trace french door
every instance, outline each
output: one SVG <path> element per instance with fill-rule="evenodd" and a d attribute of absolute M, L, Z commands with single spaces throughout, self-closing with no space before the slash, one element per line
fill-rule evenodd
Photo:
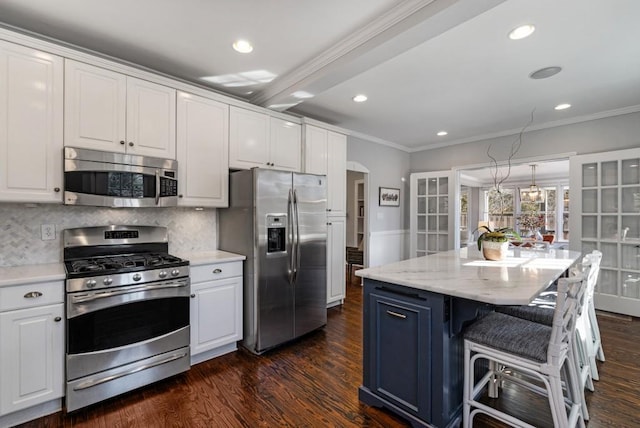
<path fill-rule="evenodd" d="M 640 317 L 640 149 L 625 150 L 570 157 L 570 248 L 585 254 L 595 249 L 600 250 L 603 254 L 600 273 L 595 295 L 595 305 L 597 309 Z"/>
<path fill-rule="evenodd" d="M 455 212 L 455 192 L 456 186 L 453 179 L 454 175 L 452 170 L 435 172 L 413 173 L 410 178 L 410 257 L 418 257 L 453 249 L 457 235 L 452 231 L 457 230 Z"/>

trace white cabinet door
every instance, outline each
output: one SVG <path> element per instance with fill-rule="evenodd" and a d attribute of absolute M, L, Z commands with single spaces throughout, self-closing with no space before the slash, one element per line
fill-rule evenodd
<path fill-rule="evenodd" d="M 63 104 L 63 58 L 6 42 L 0 40 L 0 201 L 27 202 L 63 202 L 61 189 L 63 184 L 62 165 Z"/>
<path fill-rule="evenodd" d="M 127 120 L 126 124 L 127 144 L 127 152 L 135 154 L 171 159 L 175 159 L 176 153 L 176 132 L 175 125 L 176 93 L 174 89 L 139 79 L 127 77 Z"/>
<path fill-rule="evenodd" d="M 175 159 L 176 149 L 175 123 L 176 93 L 174 89 L 101 68 L 70 60 L 65 60 L 65 122 L 64 145 L 116 152 L 124 152 L 170 159 Z"/>
<path fill-rule="evenodd" d="M 330 216 L 346 216 L 346 164 L 347 160 L 346 149 L 347 139 L 345 135 L 310 125 L 305 125 L 305 172 L 315 174 L 322 174 L 327 176 L 327 210 Z"/>
<path fill-rule="evenodd" d="M 229 163 L 230 168 L 248 169 L 255 167 L 260 167 L 264 168 L 270 166 L 269 153 L 269 127 L 270 123 L 268 115 L 231 106 L 230 109 L 230 120 Z"/>
<path fill-rule="evenodd" d="M 271 117 L 270 122 L 271 135 L 270 142 L 270 161 L 272 167 L 276 169 L 297 172 L 301 171 L 301 125 L 277 118 Z"/>
<path fill-rule="evenodd" d="M 65 124 L 64 139 L 65 145 L 99 150 L 124 152 L 126 136 L 126 76 L 109 70 L 70 60 L 65 60 Z"/>
<path fill-rule="evenodd" d="M 344 217 L 333 217 L 328 220 L 327 255 L 327 305 L 331 306 L 343 303 L 346 293 L 345 272 L 346 248 L 345 250 L 346 238 L 346 226 Z"/>
<path fill-rule="evenodd" d="M 331 215 L 346 216 L 346 164 L 347 160 L 346 137 L 345 135 L 329 131 L 327 143 L 327 158 L 328 162 L 327 169 L 328 192 L 327 197 L 327 208 Z"/>
<path fill-rule="evenodd" d="M 195 355 L 242 339 L 242 276 L 214 281 L 209 281 L 192 284 L 191 315 L 191 354 Z"/>
<path fill-rule="evenodd" d="M 179 91 L 177 102 L 177 154 L 179 177 L 179 194 L 178 205 L 183 206 L 228 207 L 228 155 L 229 135 L 228 128 L 229 110 L 228 105 L 212 100 Z"/>
<path fill-rule="evenodd" d="M 305 172 L 313 174 L 326 175 L 327 173 L 328 159 L 328 132 L 327 130 L 310 125 L 305 125 Z"/>
<path fill-rule="evenodd" d="M 0 414 L 5 414 L 46 402 L 64 396 L 64 308 L 63 304 L 45 306 L 0 313 L 0 384 Z"/>
<path fill-rule="evenodd" d="M 439 171 L 441 172 L 412 173 L 410 179 L 410 257 L 419 257 L 438 252 L 454 249 L 454 240 L 456 236 L 454 232 L 455 212 L 453 204 L 455 200 L 454 193 L 453 173 L 449 171 Z"/>
<path fill-rule="evenodd" d="M 599 249 L 603 254 L 594 299 L 596 309 L 639 317 L 640 313 L 640 148 L 576 156 L 570 158 L 569 214 L 569 248 L 586 254 Z"/>

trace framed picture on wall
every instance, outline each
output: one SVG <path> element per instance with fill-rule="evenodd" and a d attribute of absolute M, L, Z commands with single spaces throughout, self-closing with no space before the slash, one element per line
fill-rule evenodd
<path fill-rule="evenodd" d="M 379 187 L 379 206 L 386 206 L 399 207 L 400 203 L 400 189 L 383 187 Z"/>

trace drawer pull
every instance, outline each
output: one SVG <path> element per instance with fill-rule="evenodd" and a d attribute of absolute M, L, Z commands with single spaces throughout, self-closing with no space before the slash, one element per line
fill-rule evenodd
<path fill-rule="evenodd" d="M 194 294 L 190 294 L 191 299 L 192 298 L 195 298 L 197 296 Z"/>
<path fill-rule="evenodd" d="M 398 313 L 393 311 L 387 310 L 387 314 L 392 315 L 392 316 L 404 319 L 406 319 L 406 315 Z"/>
<path fill-rule="evenodd" d="M 55 317 L 54 320 L 55 322 L 59 322 L 63 319 L 62 318 L 58 316 L 59 317 Z"/>
<path fill-rule="evenodd" d="M 216 274 L 222 273 L 222 269 L 217 268 L 213 270 L 213 273 Z"/>
<path fill-rule="evenodd" d="M 38 291 L 33 291 L 26 293 L 24 296 L 24 298 L 37 298 L 43 296 L 43 293 L 42 293 Z"/>

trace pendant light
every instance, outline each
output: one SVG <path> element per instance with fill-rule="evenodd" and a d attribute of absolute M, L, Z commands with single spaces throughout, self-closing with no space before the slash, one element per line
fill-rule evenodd
<path fill-rule="evenodd" d="M 530 165 L 532 172 L 532 181 L 529 187 L 528 195 L 528 199 L 532 202 L 543 202 L 543 190 L 538 187 L 535 182 L 535 171 L 537 166 L 535 163 Z"/>

